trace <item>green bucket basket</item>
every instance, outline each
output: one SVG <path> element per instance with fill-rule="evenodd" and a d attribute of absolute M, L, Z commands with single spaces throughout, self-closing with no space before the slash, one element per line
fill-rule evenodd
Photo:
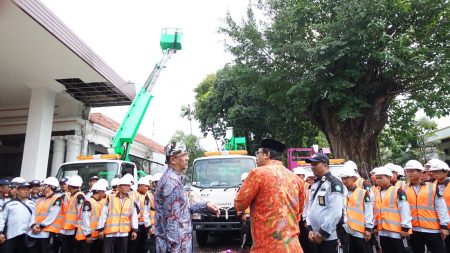
<path fill-rule="evenodd" d="M 170 49 L 182 50 L 181 42 L 182 36 L 182 30 L 178 28 L 164 28 L 161 33 L 161 37 L 160 44 L 162 50 L 164 51 Z"/>

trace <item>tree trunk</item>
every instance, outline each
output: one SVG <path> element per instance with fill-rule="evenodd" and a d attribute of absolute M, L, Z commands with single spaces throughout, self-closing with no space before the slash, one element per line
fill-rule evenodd
<path fill-rule="evenodd" d="M 360 175 L 369 179 L 370 170 L 379 164 L 377 157 L 378 149 L 377 140 L 378 136 L 387 122 L 388 117 L 387 114 L 388 107 L 393 97 L 391 96 L 383 96 L 374 99 L 373 106 L 366 111 L 365 114 L 357 118 L 348 119 L 344 121 L 340 120 L 336 110 L 324 104 L 320 105 L 320 114 L 314 120 L 325 134 L 331 146 L 332 153 L 334 158 L 341 158 L 354 161 L 358 166 Z"/>

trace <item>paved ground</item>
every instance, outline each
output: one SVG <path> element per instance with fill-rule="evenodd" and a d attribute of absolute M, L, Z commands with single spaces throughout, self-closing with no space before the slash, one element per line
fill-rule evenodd
<path fill-rule="evenodd" d="M 195 235 L 195 231 L 194 233 L 194 237 L 193 248 L 194 253 L 212 253 L 223 252 L 227 250 L 231 250 L 231 252 L 239 252 L 239 245 L 240 243 L 239 238 L 239 234 L 224 233 L 218 234 L 211 236 L 208 237 L 208 243 L 207 247 L 199 247 L 196 241 Z"/>

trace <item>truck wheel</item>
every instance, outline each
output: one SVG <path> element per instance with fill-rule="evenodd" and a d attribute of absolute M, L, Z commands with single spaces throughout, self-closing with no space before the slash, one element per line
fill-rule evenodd
<path fill-rule="evenodd" d="M 207 245 L 208 236 L 208 232 L 206 231 L 196 231 L 196 236 L 197 244 L 201 247 L 203 247 Z"/>

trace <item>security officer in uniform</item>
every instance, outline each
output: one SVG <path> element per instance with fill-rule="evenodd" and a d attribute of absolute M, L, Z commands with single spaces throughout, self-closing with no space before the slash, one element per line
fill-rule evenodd
<path fill-rule="evenodd" d="M 9 180 L 5 179 L 0 179 L 0 211 L 1 209 L 5 203 L 11 200 L 9 194 L 10 188 L 10 184 Z"/>
<path fill-rule="evenodd" d="M 32 201 L 36 203 L 37 199 L 41 197 L 40 192 L 40 184 L 42 183 L 38 180 L 34 180 L 30 181 L 31 188 L 30 193 L 30 197 L 28 198 Z"/>
<path fill-rule="evenodd" d="M 29 229 L 29 225 L 31 220 L 32 214 L 35 209 L 35 203 L 29 199 L 31 185 L 26 182 L 17 185 L 17 197 L 6 203 L 1 214 L 2 218 L 0 224 L 0 243 L 4 244 L 2 248 L 2 253 L 25 253 L 27 250 L 25 246 L 25 240 L 26 234 Z"/>
<path fill-rule="evenodd" d="M 344 202 L 344 187 L 341 181 L 330 173 L 329 168 L 329 158 L 323 154 L 319 153 L 305 160 L 307 163 L 311 163 L 313 172 L 317 178 L 311 187 L 311 190 L 308 209 L 313 211 L 308 212 L 307 217 L 308 233 L 308 239 L 312 242 L 317 245 L 318 252 L 325 253 L 337 252 L 338 248 L 338 241 L 337 228 L 343 218 Z"/>

